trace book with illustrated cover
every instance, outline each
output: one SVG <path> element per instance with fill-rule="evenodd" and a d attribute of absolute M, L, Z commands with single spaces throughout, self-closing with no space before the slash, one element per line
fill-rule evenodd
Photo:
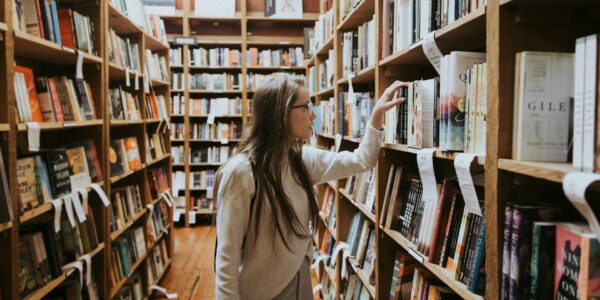
<path fill-rule="evenodd" d="M 48 165 L 49 175 L 52 186 L 52 192 L 55 198 L 59 198 L 71 192 L 71 183 L 70 179 L 71 173 L 67 155 L 64 148 L 57 149 L 51 150 L 46 153 L 46 158 Z"/>
<path fill-rule="evenodd" d="M 111 172 L 110 176 L 112 177 L 123 174 L 125 170 L 123 163 L 123 159 L 122 148 L 123 140 L 111 140 L 110 143 L 108 159 L 109 159 Z"/>
<path fill-rule="evenodd" d="M 36 174 L 35 161 L 34 157 L 28 157 L 26 158 L 18 159 L 16 164 L 17 172 L 17 181 L 18 185 L 20 210 L 21 212 L 31 210 L 39 205 L 38 200 L 38 196 L 36 178 Z"/>
<path fill-rule="evenodd" d="M 131 170 L 136 170 L 140 168 L 141 168 L 142 164 L 137 141 L 137 138 L 133 137 L 129 137 L 129 138 L 124 139 L 124 142 L 127 159 L 128 169 Z"/>
<path fill-rule="evenodd" d="M 71 174 L 71 184 L 72 190 L 77 190 L 83 188 L 85 188 L 91 184 L 91 179 L 89 175 L 89 168 L 86 154 L 85 150 L 83 146 L 76 146 L 78 147 L 68 148 L 65 151 L 68 161 Z"/>

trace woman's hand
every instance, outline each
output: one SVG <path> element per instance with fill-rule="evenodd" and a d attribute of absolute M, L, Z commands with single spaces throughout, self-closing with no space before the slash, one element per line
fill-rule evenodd
<path fill-rule="evenodd" d="M 394 96 L 400 87 L 406 87 L 410 84 L 406 82 L 396 81 L 388 87 L 376 103 L 371 116 L 370 123 L 371 126 L 376 129 L 381 129 L 383 125 L 383 117 L 385 112 L 399 104 L 404 103 L 405 99 L 401 97 L 395 98 Z"/>

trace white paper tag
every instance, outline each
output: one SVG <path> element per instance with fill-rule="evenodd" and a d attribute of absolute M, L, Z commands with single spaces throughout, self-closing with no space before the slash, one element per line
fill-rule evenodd
<path fill-rule="evenodd" d="M 73 54 L 75 54 L 75 49 L 68 47 L 63 46 L 62 49 L 63 47 L 63 51 L 69 52 Z"/>
<path fill-rule="evenodd" d="M 188 211 L 189 224 L 195 224 L 196 222 L 196 211 L 190 211 L 189 213 Z"/>
<path fill-rule="evenodd" d="M 215 120 L 215 114 L 213 113 L 209 113 L 207 121 L 208 126 L 209 125 L 213 125 Z"/>
<path fill-rule="evenodd" d="M 585 198 L 585 193 L 588 187 L 593 183 L 600 180 L 600 174 L 589 173 L 571 172 L 564 177 L 563 182 L 563 189 L 567 197 L 575 207 L 584 217 L 587 221 L 592 231 L 596 236 L 600 237 L 600 224 L 597 217 L 594 213 L 588 202 Z M 597 199 L 591 199 L 591 201 L 597 201 Z"/>
<path fill-rule="evenodd" d="M 349 264 L 348 257 L 350 256 L 350 252 L 351 251 L 347 250 L 343 252 L 342 263 L 342 268 L 341 272 L 342 278 L 347 278 L 348 276 L 348 269 L 347 265 Z"/>
<path fill-rule="evenodd" d="M 207 199 L 213 199 L 213 188 L 207 188 L 206 195 Z"/>
<path fill-rule="evenodd" d="M 226 145 L 227 145 L 229 141 L 228 142 L 228 138 L 224 137 L 226 138 L 221 138 L 221 144 Z"/>
<path fill-rule="evenodd" d="M 66 197 L 70 197 L 72 201 L 73 207 L 75 210 L 76 215 L 79 222 L 80 223 L 86 222 L 87 218 L 85 212 L 78 196 L 76 192 L 72 193 L 68 196 Z"/>
<path fill-rule="evenodd" d="M 149 85 L 148 76 L 144 75 L 143 76 L 143 81 L 144 89 L 144 93 L 150 93 L 150 89 Z"/>
<path fill-rule="evenodd" d="M 437 192 L 437 186 L 433 163 L 433 154 L 436 150 L 432 148 L 428 148 L 426 149 L 421 149 L 417 154 L 417 161 L 418 167 L 423 189 L 423 200 L 435 203 L 434 201 L 437 201 L 438 197 Z"/>
<path fill-rule="evenodd" d="M 28 147 L 29 151 L 34 152 L 38 152 L 40 148 L 40 127 L 39 123 L 35 122 L 27 122 L 28 140 L 29 147 L 28 145 Z"/>
<path fill-rule="evenodd" d="M 135 72 L 134 85 L 135 92 L 136 91 L 140 90 L 139 89 L 139 73 L 137 72 Z"/>
<path fill-rule="evenodd" d="M 421 263 L 425 262 L 424 261 L 424 258 L 418 252 L 411 248 L 408 248 L 409 255 L 410 253 L 415 259 Z"/>
<path fill-rule="evenodd" d="M 147 204 L 146 206 L 149 211 L 149 215 L 150 214 L 152 213 L 154 209 L 154 205 L 150 203 L 151 204 Z"/>
<path fill-rule="evenodd" d="M 311 266 L 311 268 L 316 269 L 317 269 L 320 262 L 323 261 L 329 257 L 328 255 L 322 254 L 317 257 Z"/>
<path fill-rule="evenodd" d="M 349 87 L 348 88 L 348 95 L 347 104 L 354 105 L 356 104 L 357 98 L 356 100 L 356 95 L 353 88 L 352 79 L 354 77 L 354 73 L 352 72 L 350 72 L 348 76 Z"/>
<path fill-rule="evenodd" d="M 84 211 L 87 212 L 88 212 L 88 207 L 89 203 L 88 198 L 88 193 L 86 189 L 80 189 L 76 192 L 80 195 L 81 195 L 82 206 Z"/>
<path fill-rule="evenodd" d="M 342 135 L 338 133 L 335 136 L 335 152 L 339 152 L 340 147 L 341 145 L 342 139 Z"/>
<path fill-rule="evenodd" d="M 127 68 L 125 68 L 125 75 L 126 79 L 125 77 L 126 85 L 128 87 L 130 87 L 131 83 L 130 82 L 130 76 L 129 69 Z"/>
<path fill-rule="evenodd" d="M 89 286 L 91 282 L 92 266 L 91 257 L 88 253 L 84 255 L 79 258 L 85 262 L 86 270 L 86 285 L 88 285 Z"/>
<path fill-rule="evenodd" d="M 67 276 L 70 276 L 76 269 L 79 271 L 80 287 L 80 291 L 83 287 L 83 266 L 82 262 L 78 261 L 74 261 L 63 266 L 62 270 L 67 272 Z"/>
<path fill-rule="evenodd" d="M 76 73 L 76 79 L 83 79 L 83 57 L 84 55 L 82 51 L 78 50 L 77 49 L 77 54 Z"/>
<path fill-rule="evenodd" d="M 437 45 L 435 41 L 435 32 L 431 32 L 431 33 L 427 35 L 424 39 L 422 43 L 422 48 L 424 53 L 432 65 L 439 74 L 441 65 L 441 60 L 443 56 Z"/>
<path fill-rule="evenodd" d="M 168 293 L 166 289 L 160 286 L 156 285 L 152 285 L 149 289 L 151 290 L 155 290 L 163 294 L 168 298 L 166 299 L 174 299 L 178 298 L 178 294 L 176 293 Z"/>
<path fill-rule="evenodd" d="M 173 221 L 175 222 L 179 222 L 182 214 L 182 212 L 178 210 L 175 210 L 173 213 Z"/>
<path fill-rule="evenodd" d="M 71 227 L 75 227 L 76 226 L 74 213 L 73 210 L 73 206 L 72 201 L 70 195 L 68 195 L 63 198 L 64 200 L 65 211 L 67 212 L 67 216 Z"/>
<path fill-rule="evenodd" d="M 168 132 L 169 130 L 170 132 L 170 124 L 169 120 L 165 119 L 163 119 L 164 123 L 162 128 L 162 132 L 163 134 Z"/>
<path fill-rule="evenodd" d="M 339 253 L 340 251 L 344 250 L 348 250 L 350 245 L 345 242 L 340 242 L 336 247 L 333 252 L 332 257 L 333 258 L 335 259 Z"/>
<path fill-rule="evenodd" d="M 173 204 L 169 198 L 166 194 L 167 193 L 163 193 L 162 195 L 161 193 L 161 196 L 164 200 L 166 204 L 170 207 L 172 207 Z"/>
<path fill-rule="evenodd" d="M 61 218 L 63 202 L 60 199 L 56 199 L 51 201 L 54 208 L 54 229 L 56 233 L 60 232 L 61 228 Z"/>
<path fill-rule="evenodd" d="M 163 121 L 162 118 L 159 122 L 159 123 L 156 128 L 156 132 L 155 133 L 157 134 L 161 132 L 161 126 L 163 126 Z"/>
<path fill-rule="evenodd" d="M 473 213 L 479 216 L 482 216 L 482 212 L 479 203 L 475 188 L 470 170 L 471 163 L 475 159 L 476 155 L 471 153 L 461 153 L 456 156 L 454 163 L 455 168 L 461 192 L 465 202 L 465 210 Z"/>
<path fill-rule="evenodd" d="M 322 290 L 322 284 L 319 284 L 313 287 L 313 295 L 319 291 Z"/>
<path fill-rule="evenodd" d="M 105 207 L 108 207 L 110 204 L 110 202 L 108 198 L 102 189 L 98 184 L 94 183 L 89 186 L 99 195 L 99 196 Z"/>

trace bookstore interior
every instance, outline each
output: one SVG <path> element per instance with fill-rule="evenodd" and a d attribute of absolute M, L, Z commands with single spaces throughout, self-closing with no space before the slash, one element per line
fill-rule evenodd
<path fill-rule="evenodd" d="M 317 299 L 599 299 L 600 291 L 600 0 L 3 0 L 0 13 L 0 299 L 209 299 L 220 298 L 214 268 L 218 217 L 218 170 L 237 152 L 253 122 L 253 96 L 276 73 L 292 74 L 308 92 L 313 133 L 303 144 L 335 157 L 353 154 L 369 132 L 380 130 L 381 144 L 374 169 L 313 186 L 318 215 L 310 225 L 312 295 Z M 370 128 L 369 117 L 387 88 L 398 80 L 404 83 L 392 96 L 405 101 L 384 112 L 383 128 Z"/>

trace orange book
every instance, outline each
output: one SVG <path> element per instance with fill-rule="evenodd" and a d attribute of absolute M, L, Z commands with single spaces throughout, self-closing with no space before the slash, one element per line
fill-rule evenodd
<path fill-rule="evenodd" d="M 43 122 L 43 118 L 40 106 L 36 88 L 34 75 L 32 69 L 26 67 L 20 66 L 16 66 L 14 70 L 16 72 L 24 74 L 27 91 L 31 113 L 32 121 L 37 122 Z"/>
<path fill-rule="evenodd" d="M 124 140 L 127 157 L 128 162 L 127 160 L 129 170 L 136 170 L 140 168 L 141 168 L 141 161 L 137 140 L 135 137 L 129 137 L 131 138 L 127 138 Z"/>
<path fill-rule="evenodd" d="M 75 36 L 73 28 L 72 19 L 73 21 L 72 14 L 72 10 L 69 8 L 60 8 L 58 10 L 59 24 L 62 44 L 67 47 L 75 49 Z"/>

